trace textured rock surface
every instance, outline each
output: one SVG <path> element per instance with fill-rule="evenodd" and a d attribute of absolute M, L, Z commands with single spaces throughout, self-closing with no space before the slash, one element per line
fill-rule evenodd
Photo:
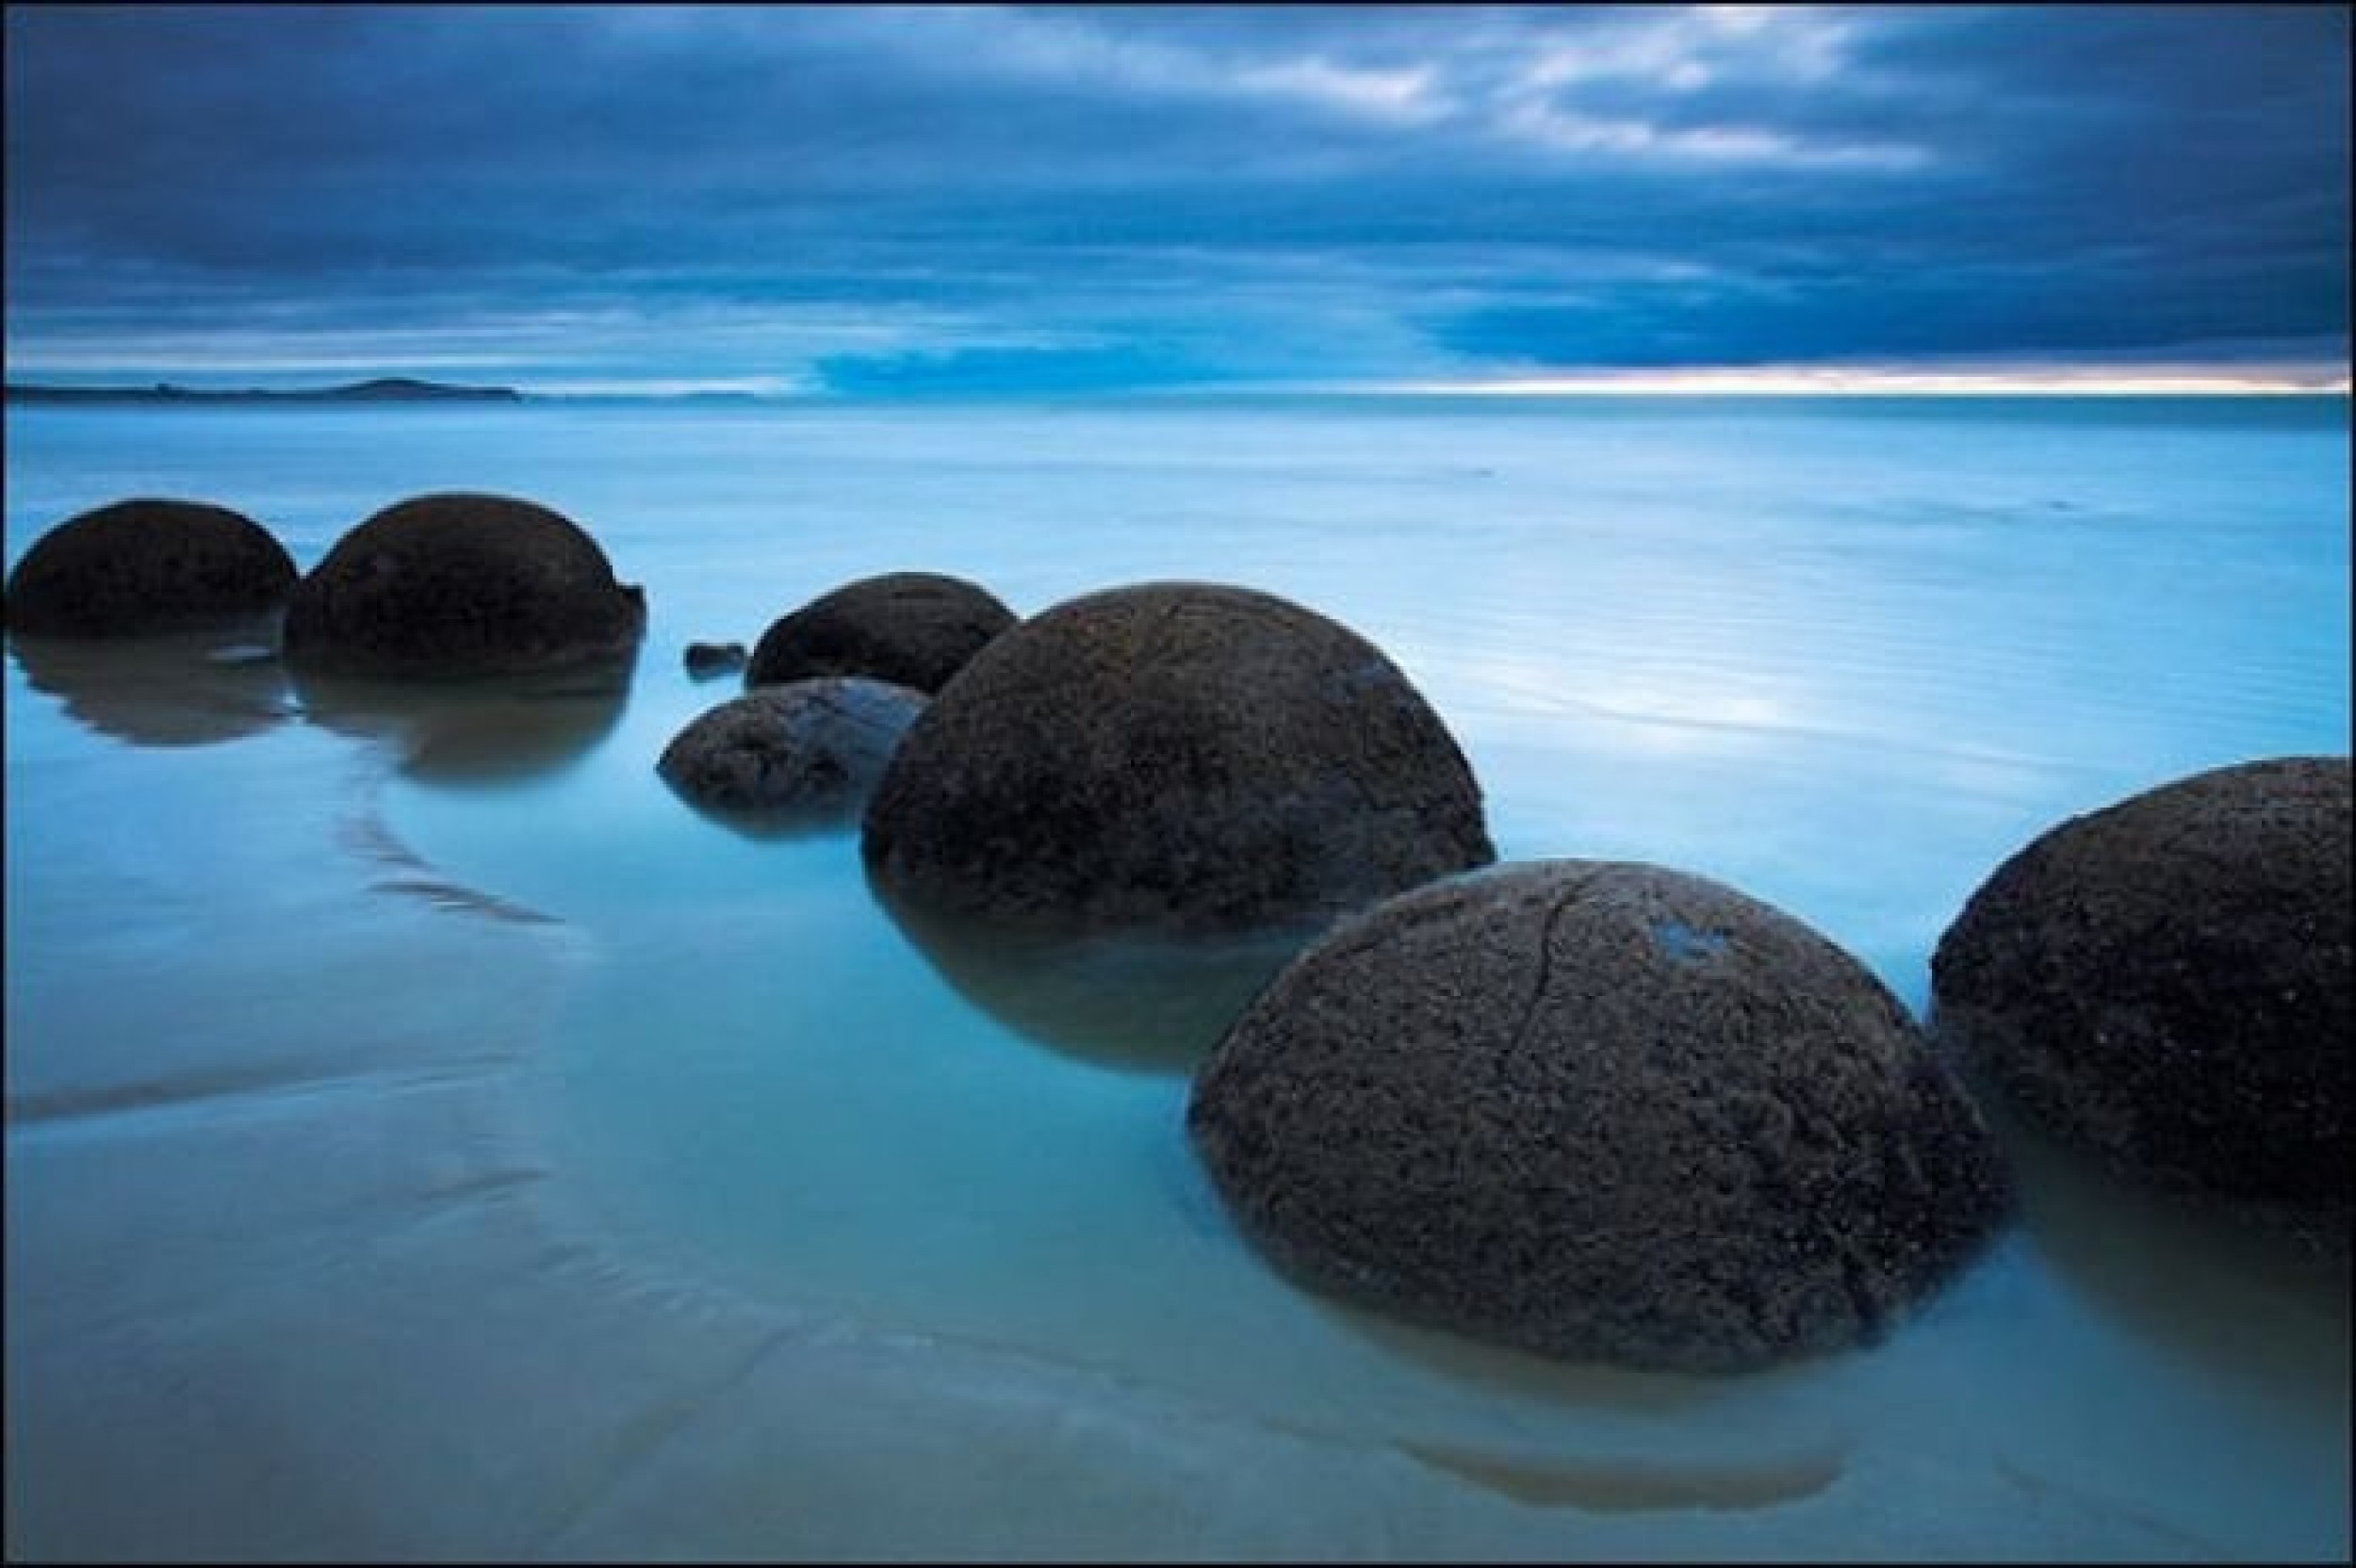
<path fill-rule="evenodd" d="M 641 590 L 617 583 L 604 552 L 583 530 L 553 511 L 515 498 L 456 493 L 417 497 L 383 510 L 346 534 L 296 589 L 286 615 L 285 644 L 288 660 L 335 673 L 400 678 L 520 674 L 627 657 L 634 652 L 646 620 Z"/>
<path fill-rule="evenodd" d="M 712 709 L 689 724 L 673 739 L 657 764 L 661 775 L 681 795 L 700 807 L 744 811 L 780 811 L 855 818 L 925 700 L 922 692 L 860 678 L 827 678 L 762 688 Z"/>
<path fill-rule="evenodd" d="M 131 498 L 87 512 L 59 524 L 35 543 L 10 572 L 6 587 L 6 615 L 10 631 L 55 636 L 135 635 L 187 628 L 274 611 L 284 604 L 298 580 L 297 568 L 283 546 L 255 521 L 218 506 L 174 499 Z"/>
<path fill-rule="evenodd" d="M 908 687 L 928 694 L 937 692 L 984 645 L 1017 621 L 1010 610 L 985 590 L 964 580 L 930 573 L 894 573 L 859 580 L 832 591 L 775 622 L 758 643 L 746 671 L 748 688 L 822 676 L 865 676 Z"/>
<path fill-rule="evenodd" d="M 2298 758 L 2253 762 L 2194 775 L 2054 826 L 1996 869 L 1940 939 L 1932 963 L 1937 1030 L 1980 1062 L 2034 1118 L 2141 1182 L 2250 1205 L 2344 1250 L 2350 1215 L 2351 784 L 2347 758 Z"/>
<path fill-rule="evenodd" d="M 1656 867 L 1563 860 L 1512 865 L 1406 893 L 1342 923 L 1285 970 L 1228 1033 L 1197 1078 L 1187 1113 L 1190 1137 L 1240 1225 L 1277 1263 L 1306 1283 L 1405 1315 L 1558 1356 L 1658 1368 L 1735 1370 L 1867 1342 L 1967 1261 L 2007 1210 L 2010 1189 L 1999 1153 L 1974 1109 L 1892 997 L 1856 960 L 1789 916 L 1713 882 Z"/>
<path fill-rule="evenodd" d="M 911 898 L 992 918 L 1078 928 L 1236 929 L 1328 915 L 1492 858 L 1477 784 L 1448 729 L 1397 667 L 1356 633 L 1294 604 L 1246 589 L 1159 582 L 1091 595 L 1055 607 L 990 643 L 913 727 L 867 810 L 863 849 L 876 876 Z"/>

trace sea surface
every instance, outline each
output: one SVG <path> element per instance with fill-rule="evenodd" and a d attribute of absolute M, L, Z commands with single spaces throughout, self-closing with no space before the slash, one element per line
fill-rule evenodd
<path fill-rule="evenodd" d="M 1937 937 L 1994 866 L 2050 825 L 2199 769 L 2350 744 L 2349 430 L 2347 399 L 1268 399 L 8 410 L 7 560 L 69 514 L 134 494 L 209 499 L 263 521 L 305 568 L 377 508 L 429 490 L 506 491 L 573 516 L 650 600 L 648 636 L 629 682 L 361 700 L 293 685 L 261 648 L 207 643 L 9 658 L 6 677 L 6 1542 L 10 1557 L 937 1557 L 2346 1560 L 2350 1548 L 2348 1277 L 2109 1182 L 1990 1106 L 2027 1189 L 2022 1222 L 1882 1346 L 1746 1377 L 1692 1378 L 1559 1365 L 1386 1322 L 1288 1285 L 1238 1239 L 1184 1143 L 1186 1075 L 1272 960 L 1263 952 L 1021 954 L 905 926 L 869 890 L 851 829 L 761 837 L 690 810 L 653 772 L 667 739 L 738 687 L 683 672 L 688 641 L 755 641 L 771 620 L 850 579 L 909 568 L 971 577 L 1025 615 L 1088 590 L 1163 578 L 1238 583 L 1296 598 L 1383 646 L 1441 713 L 1475 766 L 1501 857 L 1632 858 L 1704 874 L 1782 906 L 1854 952 L 1920 1014 Z"/>

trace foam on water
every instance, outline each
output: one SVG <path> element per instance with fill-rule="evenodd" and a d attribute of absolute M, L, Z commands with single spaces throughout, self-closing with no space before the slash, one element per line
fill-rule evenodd
<path fill-rule="evenodd" d="M 1484 786 L 1500 854 L 1650 859 L 1722 879 L 1818 925 L 1922 1008 L 1929 947 L 1980 877 L 2051 822 L 2203 765 L 2348 744 L 2346 405 L 1612 403 L 1524 407 L 1265 401 L 1044 408 L 10 411 L 9 557 L 57 518 L 122 494 L 181 494 L 237 506 L 274 527 L 303 565 L 378 506 L 430 488 L 509 489 L 591 527 L 653 610 L 646 653 L 627 689 L 407 701 L 295 691 L 240 660 L 11 662 L 8 698 L 8 1544 L 12 1552 L 870 1554 L 2344 1558 L 2348 1548 L 2346 1281 L 2109 1183 L 2006 1120 L 2029 1195 L 2024 1224 L 1882 1348 L 1752 1377 L 1715 1380 L 1559 1366 L 1388 1322 L 1299 1292 L 1239 1242 L 1183 1141 L 1185 1071 L 1283 950 L 1003 952 L 880 904 L 847 832 L 761 840 L 688 810 L 652 769 L 677 728 L 727 694 L 679 667 L 688 641 L 753 641 L 770 619 L 848 579 L 905 567 L 972 576 L 1023 612 L 1122 580 L 1212 578 L 1290 595 L 1383 645 L 1456 730 Z"/>

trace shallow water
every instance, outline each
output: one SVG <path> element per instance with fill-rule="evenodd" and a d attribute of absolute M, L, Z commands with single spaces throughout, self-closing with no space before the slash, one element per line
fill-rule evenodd
<path fill-rule="evenodd" d="M 270 665 L 187 647 L 121 660 L 18 648 L 8 698 L 8 1548 L 30 1555 L 280 1554 L 2345 1558 L 2349 1544 L 2346 1279 L 2114 1186 L 2008 1124 L 2029 1187 L 2025 1223 L 1883 1348 L 1742 1379 L 1687 1379 L 1554 1366 L 1338 1309 L 1279 1281 L 1235 1237 L 1181 1135 L 1186 1069 L 1283 950 L 1015 954 L 894 914 L 867 888 L 850 832 L 752 837 L 687 809 L 652 771 L 671 734 L 737 687 L 681 671 L 689 640 L 755 640 L 771 618 L 855 576 L 910 567 L 973 576 L 1023 613 L 1110 583 L 1183 576 L 1268 588 L 1337 617 L 1390 652 L 1452 727 L 1482 781 L 1500 854 L 1652 859 L 1717 877 L 1792 910 L 1857 953 L 1919 1011 L 1936 936 L 1993 865 L 2050 823 L 2202 766 L 2348 745 L 2349 544 L 2346 402 L 1254 401 L 1137 404 L 8 412 L 8 556 L 68 514 L 131 493 L 205 498 L 264 520 L 306 567 L 368 511 L 430 488 L 505 489 L 576 516 L 650 597 L 649 638 L 630 681 L 456 697 L 293 687 Z"/>

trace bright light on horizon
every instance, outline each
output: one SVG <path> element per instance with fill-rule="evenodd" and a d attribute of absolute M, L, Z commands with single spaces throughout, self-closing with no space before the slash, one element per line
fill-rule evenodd
<path fill-rule="evenodd" d="M 1428 395 L 1503 396 L 1651 395 L 1986 396 L 2348 395 L 2352 384 L 2346 370 L 2176 367 L 2144 369 L 2089 367 L 1934 371 L 1853 368 L 1761 367 L 1630 371 L 1599 370 L 1554 375 L 1385 383 L 1366 390 Z"/>

